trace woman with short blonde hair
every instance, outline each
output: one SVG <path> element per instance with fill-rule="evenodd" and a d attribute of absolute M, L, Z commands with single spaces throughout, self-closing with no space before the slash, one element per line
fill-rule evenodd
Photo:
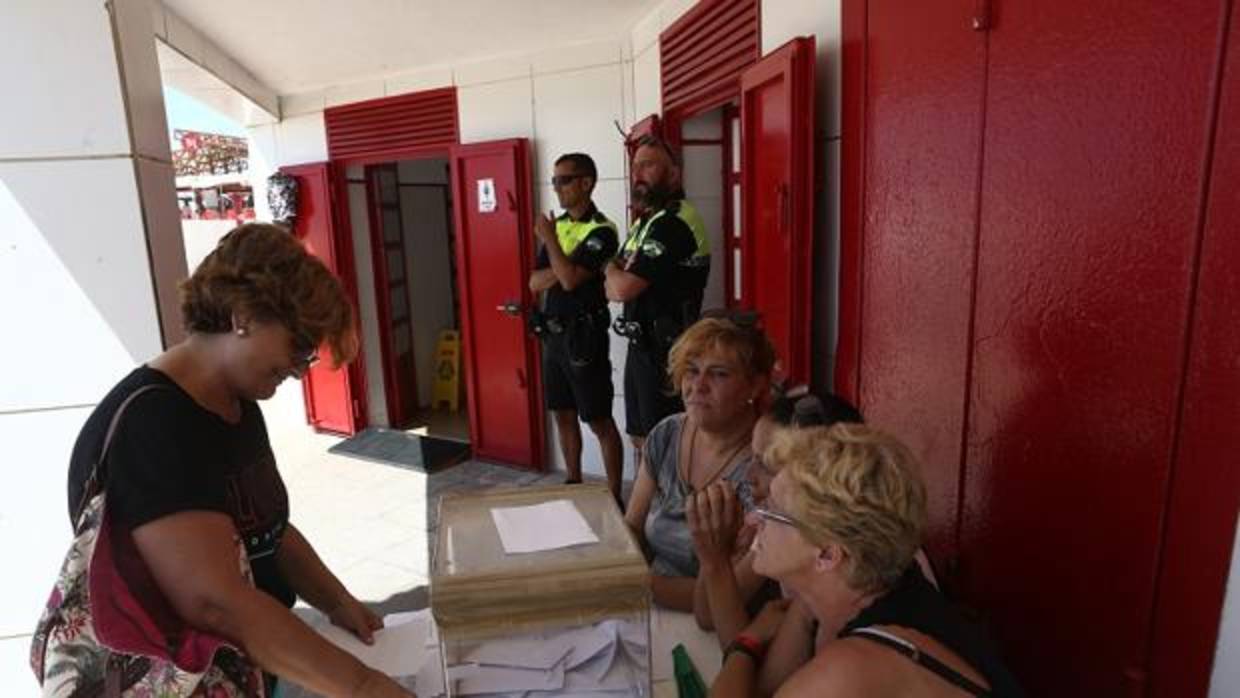
<path fill-rule="evenodd" d="M 914 457 L 900 441 L 867 425 L 840 423 L 832 426 L 780 431 L 763 456 L 780 468 L 772 483 L 768 506 L 754 509 L 751 516 L 761 522 L 754 543 L 754 570 L 779 581 L 790 594 L 807 606 L 826 641 L 820 643 L 813 658 L 779 686 L 776 695 L 787 698 L 843 696 L 953 698 L 959 696 L 1019 696 L 1023 694 L 984 635 L 958 615 L 923 575 L 914 560 L 926 521 L 926 495 Z M 755 695 L 766 647 L 785 620 L 788 601 L 772 602 L 726 649 L 724 666 L 711 690 L 714 698 Z"/>

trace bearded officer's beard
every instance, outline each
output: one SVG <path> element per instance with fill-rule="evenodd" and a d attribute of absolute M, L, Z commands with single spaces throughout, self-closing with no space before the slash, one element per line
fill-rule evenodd
<path fill-rule="evenodd" d="M 631 194 L 633 202 L 645 210 L 654 211 L 661 209 L 677 198 L 677 191 L 665 183 L 647 184 L 635 184 L 632 189 Z"/>

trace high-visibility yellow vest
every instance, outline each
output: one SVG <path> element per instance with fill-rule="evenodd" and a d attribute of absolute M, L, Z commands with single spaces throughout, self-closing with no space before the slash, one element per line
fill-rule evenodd
<path fill-rule="evenodd" d="M 561 248 L 565 256 L 571 256 L 578 245 L 586 239 L 592 231 L 600 227 L 610 228 L 612 232 L 618 236 L 618 227 L 601 213 L 597 212 L 586 221 L 575 221 L 567 213 L 558 218 L 556 222 L 556 233 Z"/>
<path fill-rule="evenodd" d="M 686 200 L 682 199 L 673 203 L 650 216 L 644 223 L 627 238 L 622 248 L 623 255 L 628 256 L 640 250 L 654 222 L 665 215 L 671 214 L 680 218 L 692 231 L 696 245 L 694 254 L 682 262 L 681 266 L 694 267 L 709 266 L 710 258 L 710 242 L 703 219 L 694 207 Z"/>

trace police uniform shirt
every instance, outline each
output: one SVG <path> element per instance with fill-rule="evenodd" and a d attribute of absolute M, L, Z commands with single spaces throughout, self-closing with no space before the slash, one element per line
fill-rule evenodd
<path fill-rule="evenodd" d="M 607 305 L 602 268 L 616 253 L 619 244 L 615 227 L 592 204 L 581 218 L 573 220 L 567 211 L 557 219 L 557 236 L 564 222 L 573 221 L 579 223 L 592 221 L 598 224 L 572 250 L 564 249 L 569 261 L 596 274 L 571 291 L 567 291 L 557 282 L 546 291 L 543 312 L 560 317 L 573 317 Z M 545 269 L 550 267 L 549 257 L 544 246 L 539 248 L 536 269 Z M 561 238 L 560 242 L 562 247 L 565 241 Z"/>
<path fill-rule="evenodd" d="M 659 216 L 650 222 L 649 228 L 641 239 L 631 241 L 637 248 L 623 250 L 631 256 L 625 268 L 648 282 L 648 286 L 636 299 L 626 302 L 624 315 L 627 319 L 649 324 L 659 317 L 670 317 L 682 321 L 683 308 L 688 305 L 692 314 L 699 313 L 709 272 L 709 264 L 685 265 L 698 251 L 698 243 L 690 226 L 675 212 L 680 202 L 673 202 L 663 214 L 650 213 L 640 219 L 634 227 L 639 232 L 650 216 Z"/>

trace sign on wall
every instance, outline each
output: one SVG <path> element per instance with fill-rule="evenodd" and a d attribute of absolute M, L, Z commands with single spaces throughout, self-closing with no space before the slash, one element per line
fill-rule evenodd
<path fill-rule="evenodd" d="M 490 178 L 486 178 L 477 180 L 478 194 L 478 203 L 479 211 L 483 213 L 490 213 L 496 211 L 497 205 L 494 180 Z"/>

